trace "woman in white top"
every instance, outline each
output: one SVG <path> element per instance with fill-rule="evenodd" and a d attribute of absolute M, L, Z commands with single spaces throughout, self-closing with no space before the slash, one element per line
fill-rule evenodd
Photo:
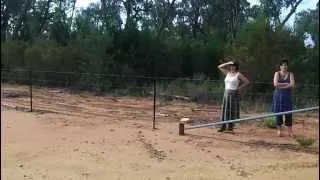
<path fill-rule="evenodd" d="M 239 65 L 237 62 L 233 61 L 229 61 L 229 62 L 219 65 L 218 67 L 226 76 L 224 81 L 225 83 L 225 90 L 223 100 L 223 106 L 222 111 L 223 109 L 221 120 L 224 121 L 232 120 L 241 118 L 240 117 L 240 107 L 239 103 L 240 99 L 239 95 L 239 91 L 246 87 L 249 83 L 249 80 L 243 75 L 239 72 Z M 218 132 L 222 132 L 226 130 L 226 124 L 223 124 L 219 130 L 218 131 Z M 233 123 L 228 123 L 228 127 L 227 130 L 232 131 L 233 131 Z"/>

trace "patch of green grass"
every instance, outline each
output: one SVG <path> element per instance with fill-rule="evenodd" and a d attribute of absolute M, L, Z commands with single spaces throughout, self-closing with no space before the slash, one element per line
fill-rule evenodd
<path fill-rule="evenodd" d="M 274 129 L 276 128 L 276 125 L 275 118 L 268 118 L 264 120 L 262 124 L 263 127 Z"/>
<path fill-rule="evenodd" d="M 306 113 L 306 115 L 304 116 L 308 117 L 312 117 L 314 115 L 311 113 Z"/>
<path fill-rule="evenodd" d="M 297 137 L 294 139 L 298 142 L 299 146 L 303 147 L 307 147 L 311 146 L 315 143 L 315 139 L 311 138 L 306 138 L 308 137 L 299 136 L 301 137 Z"/>

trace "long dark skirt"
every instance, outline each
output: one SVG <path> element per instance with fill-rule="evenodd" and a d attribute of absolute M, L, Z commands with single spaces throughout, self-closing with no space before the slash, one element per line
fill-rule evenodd
<path fill-rule="evenodd" d="M 237 90 L 226 90 L 224 94 L 222 111 L 222 115 L 221 120 L 224 121 L 239 119 L 240 117 L 240 106 L 239 101 L 240 103 L 240 98 L 239 91 Z M 228 128 L 232 129 L 233 127 L 233 123 L 228 123 Z M 226 124 L 223 124 L 222 127 L 224 129 L 226 128 Z"/>
<path fill-rule="evenodd" d="M 273 98 L 272 109 L 274 113 L 289 111 L 293 110 L 292 109 L 292 105 L 291 90 L 289 89 L 276 89 L 273 94 Z M 285 125 L 288 126 L 292 126 L 292 113 L 285 115 Z M 283 115 L 277 115 L 276 118 L 276 124 L 277 126 L 281 126 L 283 123 Z"/>
<path fill-rule="evenodd" d="M 272 108 L 274 113 L 282 112 L 287 111 L 291 111 L 292 109 L 292 105 L 291 90 L 286 89 L 282 90 L 276 89 L 273 94 L 273 101 Z"/>

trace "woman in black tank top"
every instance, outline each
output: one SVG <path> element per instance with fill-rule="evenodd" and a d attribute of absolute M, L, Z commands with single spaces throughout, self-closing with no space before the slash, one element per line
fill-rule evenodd
<path fill-rule="evenodd" d="M 288 72 L 288 62 L 287 60 L 283 60 L 280 64 L 280 71 L 276 72 L 274 75 L 274 85 L 275 89 L 273 95 L 273 101 L 272 108 L 274 113 L 283 112 L 292 110 L 292 97 L 291 99 L 292 94 L 291 93 L 295 83 L 293 74 L 292 72 Z M 292 128 L 292 113 L 288 114 L 285 114 L 285 124 L 288 128 L 289 134 L 289 136 L 293 137 Z M 283 123 L 283 115 L 280 115 L 276 116 L 276 125 L 278 130 L 277 133 L 278 136 L 281 136 L 281 127 Z"/>

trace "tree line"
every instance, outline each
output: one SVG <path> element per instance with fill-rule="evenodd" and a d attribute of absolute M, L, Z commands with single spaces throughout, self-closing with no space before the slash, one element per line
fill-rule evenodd
<path fill-rule="evenodd" d="M 314 9 L 308 9 L 297 14 L 293 27 L 287 25 L 289 19 L 304 0 L 260 0 L 260 4 L 253 6 L 246 0 L 102 0 L 85 8 L 76 8 L 76 0 L 1 0 L 1 62 L 8 72 L 15 73 L 15 68 L 30 68 L 35 70 L 100 74 L 112 74 L 136 76 L 148 76 L 180 78 L 185 77 L 206 77 L 203 79 L 218 79 L 222 78 L 216 67 L 226 57 L 232 57 L 239 61 L 241 71 L 248 76 L 251 81 L 271 82 L 273 73 L 276 69 L 280 59 L 285 57 L 289 59 L 290 70 L 294 72 L 298 83 L 319 83 L 319 2 Z M 46 73 L 38 73 L 38 78 L 54 81 L 59 80 L 75 83 L 84 82 L 90 84 L 94 77 L 74 77 L 70 79 Z M 310 34 L 315 44 L 313 48 L 304 47 L 305 32 Z M 103 90 L 107 83 L 102 80 L 96 80 Z M 285 8 L 289 9 L 288 14 L 283 14 Z"/>

